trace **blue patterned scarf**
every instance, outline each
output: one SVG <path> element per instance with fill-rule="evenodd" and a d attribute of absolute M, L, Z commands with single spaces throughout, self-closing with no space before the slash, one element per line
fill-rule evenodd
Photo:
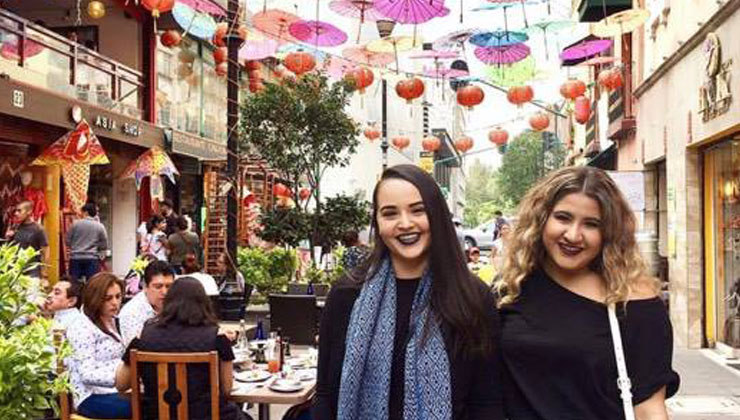
<path fill-rule="evenodd" d="M 354 304 L 346 337 L 346 350 L 342 369 L 338 403 L 338 420 L 388 420 L 389 391 L 396 323 L 396 280 L 390 261 L 387 257 L 375 276 L 366 282 Z M 449 362 L 440 327 L 430 312 L 430 292 L 432 281 L 431 273 L 427 272 L 419 284 L 412 306 L 404 370 L 404 408 L 403 419 L 408 420 L 450 420 L 452 416 L 450 375 Z M 423 339 L 426 322 L 431 322 L 426 339 Z"/>

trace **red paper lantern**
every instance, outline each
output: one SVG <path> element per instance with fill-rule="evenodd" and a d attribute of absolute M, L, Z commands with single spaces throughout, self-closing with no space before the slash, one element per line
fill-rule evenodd
<path fill-rule="evenodd" d="M 509 135 L 507 131 L 503 129 L 497 127 L 496 129 L 490 131 L 488 135 L 490 141 L 495 144 L 499 146 L 505 145 L 507 143 Z"/>
<path fill-rule="evenodd" d="M 249 81 L 249 89 L 251 93 L 256 93 L 261 92 L 264 88 L 264 86 L 261 80 L 257 79 L 254 79 Z"/>
<path fill-rule="evenodd" d="M 457 94 L 457 101 L 459 105 L 467 107 L 469 109 L 471 109 L 482 102 L 485 96 L 484 92 L 480 87 L 473 85 L 469 85 L 458 89 Z"/>
<path fill-rule="evenodd" d="M 580 80 L 576 79 L 570 79 L 561 85 L 560 92 L 563 97 L 567 99 L 574 100 L 578 97 L 583 95 L 586 90 L 586 86 L 584 82 Z"/>
<path fill-rule="evenodd" d="M 274 183 L 272 191 L 273 191 L 273 195 L 277 197 L 290 197 L 293 195 L 292 194 L 289 188 L 285 185 L 281 183 Z"/>
<path fill-rule="evenodd" d="M 589 121 L 591 113 L 591 104 L 589 98 L 584 96 L 580 96 L 575 99 L 574 108 L 574 113 L 576 121 L 581 124 L 585 124 Z"/>
<path fill-rule="evenodd" d="M 287 55 L 283 62 L 284 66 L 294 73 L 299 76 L 312 70 L 315 68 L 316 64 L 315 58 L 311 54 L 304 52 L 294 52 Z"/>
<path fill-rule="evenodd" d="M 520 106 L 527 102 L 531 101 L 533 98 L 533 90 L 531 86 L 514 86 L 509 89 L 507 94 L 507 98 L 510 103 Z"/>
<path fill-rule="evenodd" d="M 363 132 L 364 135 L 368 140 L 373 141 L 379 138 L 381 134 L 381 133 L 377 128 L 371 127 L 367 127 Z"/>
<path fill-rule="evenodd" d="M 180 33 L 176 30 L 166 30 L 160 37 L 160 41 L 163 46 L 168 47 L 173 47 L 179 45 L 182 39 Z"/>
<path fill-rule="evenodd" d="M 405 136 L 397 136 L 392 139 L 392 142 L 393 146 L 400 150 L 404 149 L 410 145 L 410 141 L 409 137 Z"/>
<path fill-rule="evenodd" d="M 365 89 L 373 83 L 374 79 L 374 73 L 366 67 L 361 67 L 356 69 L 349 72 L 347 76 L 351 79 L 354 83 L 355 88 L 358 89 L 361 94 L 365 92 Z"/>
<path fill-rule="evenodd" d="M 539 112 L 530 117 L 529 121 L 530 125 L 534 130 L 538 131 L 542 131 L 548 128 L 550 123 L 549 116 L 544 112 Z"/>
<path fill-rule="evenodd" d="M 422 148 L 426 151 L 430 152 L 434 152 L 438 150 L 441 146 L 441 141 L 438 137 L 434 136 L 426 136 L 422 141 Z"/>
<path fill-rule="evenodd" d="M 244 64 L 246 70 L 250 72 L 257 71 L 261 70 L 262 66 L 262 65 L 259 61 L 253 60 L 246 60 Z"/>
<path fill-rule="evenodd" d="M 249 80 L 261 80 L 261 72 L 252 70 L 247 72 L 247 76 Z"/>
<path fill-rule="evenodd" d="M 310 197 L 311 191 L 307 188 L 304 187 L 299 190 L 299 197 L 301 201 L 305 201 L 306 200 Z"/>
<path fill-rule="evenodd" d="M 456 149 L 462 153 L 466 153 L 468 151 L 473 147 L 474 143 L 473 139 L 467 136 L 463 136 L 463 137 L 458 138 L 454 143 Z"/>
<path fill-rule="evenodd" d="M 598 81 L 599 85 L 605 88 L 610 91 L 613 91 L 620 88 L 622 86 L 623 82 L 622 74 L 620 70 L 615 68 L 609 70 L 601 72 L 598 77 Z"/>
<path fill-rule="evenodd" d="M 225 37 L 228 31 L 228 22 L 221 22 L 216 25 L 216 29 L 212 38 L 213 44 L 218 47 L 226 47 L 226 41 Z"/>
<path fill-rule="evenodd" d="M 247 25 L 241 24 L 237 27 L 237 34 L 239 38 L 243 41 L 246 41 L 248 33 L 248 30 L 246 26 Z"/>
<path fill-rule="evenodd" d="M 175 0 L 141 0 L 141 4 L 143 7 L 151 12 L 152 17 L 156 19 L 160 17 L 161 13 L 165 13 L 171 11 L 175 4 Z"/>
<path fill-rule="evenodd" d="M 227 47 L 219 47 L 214 50 L 213 53 L 214 62 L 218 65 L 219 64 L 226 62 L 228 57 L 228 51 Z"/>
<path fill-rule="evenodd" d="M 396 85 L 396 92 L 398 96 L 405 99 L 410 104 L 413 100 L 418 98 L 422 96 L 424 92 L 425 88 L 424 83 L 420 79 L 416 78 L 410 78 L 403 80 L 399 81 Z"/>
<path fill-rule="evenodd" d="M 226 76 L 228 73 L 228 67 L 227 63 L 223 62 L 218 64 L 217 64 L 215 68 L 215 73 L 219 76 Z"/>

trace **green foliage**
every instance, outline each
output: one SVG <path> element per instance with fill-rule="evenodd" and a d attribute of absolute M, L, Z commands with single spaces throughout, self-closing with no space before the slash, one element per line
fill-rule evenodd
<path fill-rule="evenodd" d="M 464 221 L 465 225 L 473 227 L 492 219 L 495 211 L 499 210 L 506 214 L 511 213 L 515 207 L 513 202 L 505 197 L 500 193 L 496 180 L 496 172 L 490 167 L 477 160 L 471 165 L 466 178 L 466 206 L 464 212 Z"/>
<path fill-rule="evenodd" d="M 561 143 L 557 142 L 546 148 L 543 142 L 543 133 L 527 130 L 521 134 L 508 144 L 502 163 L 496 174 L 496 185 L 501 196 L 517 205 L 525 194 L 538 180 L 549 172 L 562 166 L 565 158 L 565 151 Z"/>
<path fill-rule="evenodd" d="M 339 195 L 326 199 L 322 207 L 322 212 L 318 217 L 318 244 L 322 246 L 326 249 L 332 249 L 339 243 L 346 232 L 351 230 L 360 231 L 370 223 L 370 203 L 354 196 L 344 195 Z"/>
<path fill-rule="evenodd" d="M 239 248 L 237 255 L 237 261 L 238 269 L 244 277 L 246 283 L 254 286 L 262 295 L 284 292 L 294 273 L 297 267 L 297 258 L 294 251 L 281 248 L 277 248 L 267 251 L 260 248 Z"/>
<path fill-rule="evenodd" d="M 3 245 L 0 249 L 0 419 L 40 418 L 44 409 L 57 408 L 57 394 L 68 387 L 66 376 L 58 376 L 53 381 L 49 379 L 56 370 L 56 357 L 52 344 L 52 321 L 41 318 L 38 308 L 28 299 L 28 291 L 31 287 L 31 279 L 23 273 L 33 266 L 32 260 L 37 252 L 30 248 L 20 250 L 17 246 Z M 64 357 L 70 352 L 66 345 L 61 347 L 58 357 Z M 22 321 L 34 318 L 38 318 L 29 324 Z"/>
<path fill-rule="evenodd" d="M 264 240 L 279 245 L 284 245 L 293 247 L 297 247 L 301 241 L 307 238 L 311 231 L 311 224 L 310 215 L 297 208 L 290 209 L 277 207 L 263 213 L 260 217 L 260 223 L 263 227 L 262 231 L 257 234 Z"/>

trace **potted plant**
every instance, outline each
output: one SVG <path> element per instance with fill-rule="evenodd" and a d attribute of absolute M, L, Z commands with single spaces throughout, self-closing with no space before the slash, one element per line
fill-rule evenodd
<path fill-rule="evenodd" d="M 23 273 L 32 267 L 36 251 L 30 248 L 21 250 L 16 246 L 3 245 L 0 249 L 0 379 L 0 419 L 40 418 L 45 410 L 58 408 L 57 396 L 68 387 L 66 375 L 55 376 L 57 357 L 64 358 L 69 351 L 66 345 L 62 345 L 57 355 L 52 345 L 52 321 L 41 317 L 39 308 L 28 299 L 28 292 L 31 288 L 31 279 Z"/>
<path fill-rule="evenodd" d="M 297 266 L 297 259 L 294 251 L 290 249 L 276 248 L 272 250 L 264 250 L 260 248 L 241 248 L 238 253 L 238 267 L 245 279 L 246 283 L 253 286 L 258 292 L 264 296 L 274 293 L 283 292 L 292 278 Z"/>

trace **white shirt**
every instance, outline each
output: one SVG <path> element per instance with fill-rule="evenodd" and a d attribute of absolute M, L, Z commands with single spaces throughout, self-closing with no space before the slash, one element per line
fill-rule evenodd
<path fill-rule="evenodd" d="M 191 277 L 199 281 L 203 287 L 206 295 L 211 296 L 219 296 L 219 289 L 214 278 L 210 274 L 199 272 L 194 273 L 186 274 L 176 276 L 176 279 L 187 277 Z"/>
<path fill-rule="evenodd" d="M 146 321 L 156 316 L 156 312 L 149 302 L 145 292 L 140 292 L 132 298 L 129 302 L 124 305 L 119 314 L 121 333 L 123 341 L 125 347 L 135 338 L 139 336 Z"/>
<path fill-rule="evenodd" d="M 76 319 L 79 321 L 69 325 L 66 335 L 68 341 L 73 349 L 73 353 L 68 360 L 69 364 L 70 381 L 73 388 L 74 397 L 73 401 L 76 409 L 87 398 L 91 395 L 116 393 L 115 382 L 115 374 L 125 350 L 125 347 L 116 333 L 115 338 L 105 333 L 92 322 L 88 317 L 83 315 Z"/>
<path fill-rule="evenodd" d="M 80 317 L 85 317 L 77 308 L 73 307 L 74 308 L 70 308 L 57 311 L 54 314 L 53 320 L 57 327 L 65 330 L 69 329 L 71 325 L 77 322 L 81 322 Z"/>

